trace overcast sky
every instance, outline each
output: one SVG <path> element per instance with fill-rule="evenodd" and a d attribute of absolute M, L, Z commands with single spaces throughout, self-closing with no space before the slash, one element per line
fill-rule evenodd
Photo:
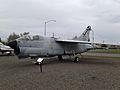
<path fill-rule="evenodd" d="M 47 36 L 52 36 L 52 33 L 55 33 L 55 35 L 60 37 L 71 38 L 76 35 L 78 36 L 85 30 L 88 25 L 92 25 L 91 26 L 94 31 L 95 35 L 95 41 L 100 42 L 104 40 L 107 42 L 116 43 L 120 42 L 120 0 L 0 0 L 0 37 L 4 39 L 5 38 L 10 34 L 14 32 L 18 34 L 24 32 L 30 32 L 30 34 L 38 34 L 43 35 L 44 31 L 44 22 L 50 20 L 56 20 L 56 22 L 51 22 L 47 23 Z"/>

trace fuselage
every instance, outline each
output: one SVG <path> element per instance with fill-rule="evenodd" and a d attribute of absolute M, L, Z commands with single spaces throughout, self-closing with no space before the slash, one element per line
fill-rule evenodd
<path fill-rule="evenodd" d="M 49 57 L 63 55 L 71 55 L 80 53 L 85 52 L 91 48 L 92 48 L 92 45 L 88 44 L 72 43 L 62 43 L 56 42 L 56 38 L 52 37 L 43 37 L 36 35 L 37 36 L 33 36 L 31 39 L 30 35 L 28 38 L 28 36 L 23 38 L 20 38 L 15 41 L 14 40 L 14 45 L 15 53 L 19 58 L 26 57 Z"/>

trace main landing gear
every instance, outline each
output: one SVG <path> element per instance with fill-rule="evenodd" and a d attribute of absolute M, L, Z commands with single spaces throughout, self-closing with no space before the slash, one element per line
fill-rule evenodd
<path fill-rule="evenodd" d="M 59 55 L 58 57 L 59 61 L 62 60 L 63 60 L 63 59 L 62 55 Z"/>
<path fill-rule="evenodd" d="M 82 56 L 80 55 L 82 54 L 75 54 L 72 59 L 73 59 L 74 62 L 79 62 Z M 62 55 L 59 55 L 58 57 L 59 61 L 63 60 L 63 59 Z"/>

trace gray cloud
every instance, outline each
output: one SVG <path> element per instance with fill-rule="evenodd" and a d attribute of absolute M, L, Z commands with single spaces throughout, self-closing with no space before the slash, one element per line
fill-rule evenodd
<path fill-rule="evenodd" d="M 41 33 L 39 34 L 43 35 L 44 26 L 44 22 L 51 19 L 54 19 L 58 22 L 52 22 L 47 24 L 47 29 L 48 35 L 49 35 L 54 32 L 56 35 L 61 36 L 67 37 L 69 38 L 74 36 L 75 35 L 79 35 L 83 32 L 87 25 L 91 25 L 95 31 L 96 42 L 97 41 L 101 41 L 104 39 L 105 39 L 110 42 L 114 42 L 112 41 L 116 40 L 116 42 L 119 42 L 119 38 L 120 30 L 119 31 L 120 25 L 120 14 L 119 10 L 120 6 L 119 0 L 71 0 L 1 0 L 0 3 L 0 32 L 1 32 L 0 36 L 4 38 L 9 34 L 13 32 L 19 33 L 21 32 L 28 31 L 32 33 L 30 34 L 36 34 Z M 112 35 L 114 32 L 115 36 Z"/>

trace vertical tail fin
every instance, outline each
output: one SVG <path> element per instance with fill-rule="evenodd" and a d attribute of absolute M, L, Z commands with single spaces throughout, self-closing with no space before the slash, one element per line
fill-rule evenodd
<path fill-rule="evenodd" d="M 91 26 L 88 26 L 84 32 L 83 32 L 81 36 L 77 37 L 75 35 L 74 40 L 86 41 L 90 41 L 90 37 L 89 36 L 91 29 L 92 31 Z"/>

